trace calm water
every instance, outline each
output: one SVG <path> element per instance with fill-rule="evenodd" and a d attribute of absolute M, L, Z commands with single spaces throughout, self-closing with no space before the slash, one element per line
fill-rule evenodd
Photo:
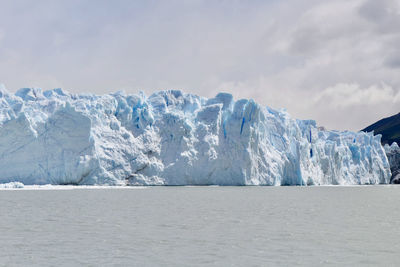
<path fill-rule="evenodd" d="M 218 266 L 329 265 L 335 266 L 374 265 L 400 265 L 400 186 L 360 186 L 356 187 L 158 187 L 127 189 L 26 190 L 0 190 L 0 266 L 6 266 Z"/>

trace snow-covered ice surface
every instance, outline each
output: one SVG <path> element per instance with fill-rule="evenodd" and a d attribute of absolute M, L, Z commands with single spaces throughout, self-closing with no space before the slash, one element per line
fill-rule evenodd
<path fill-rule="evenodd" d="M 143 94 L 129 95 L 121 92 L 105 95 L 71 94 L 60 89 L 46 91 L 28 88 L 21 89 L 14 94 L 10 93 L 3 86 L 0 90 L 0 183 L 18 181 L 26 185 L 38 184 L 77 185 L 288 185 L 368 184 L 388 183 L 391 175 L 388 161 L 380 141 L 380 135 L 374 137 L 372 133 L 328 131 L 319 130 L 313 120 L 294 120 L 283 110 L 274 110 L 245 99 L 234 101 L 231 94 L 221 93 L 211 99 L 172 90 L 158 92 L 148 97 Z"/>

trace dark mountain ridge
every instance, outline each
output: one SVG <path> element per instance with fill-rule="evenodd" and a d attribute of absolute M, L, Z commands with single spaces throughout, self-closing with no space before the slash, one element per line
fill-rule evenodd
<path fill-rule="evenodd" d="M 367 127 L 361 130 L 362 131 L 369 132 L 374 131 L 374 134 L 381 134 L 382 136 L 382 140 L 381 138 L 382 145 L 387 144 L 391 145 L 394 142 L 400 144 L 400 113 L 397 114 L 383 119 L 382 119 Z"/>

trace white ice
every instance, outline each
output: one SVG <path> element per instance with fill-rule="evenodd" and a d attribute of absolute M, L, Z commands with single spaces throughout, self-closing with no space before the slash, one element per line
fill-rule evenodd
<path fill-rule="evenodd" d="M 221 93 L 211 99 L 172 90 L 158 92 L 148 97 L 143 94 L 129 95 L 121 92 L 99 96 L 90 94 L 71 94 L 60 89 L 45 91 L 38 89 L 24 88 L 13 94 L 2 88 L 0 92 L 0 183 L 16 181 L 26 184 L 113 185 L 290 185 L 369 184 L 388 183 L 391 175 L 388 161 L 380 141 L 380 136 L 375 136 L 371 133 L 328 131 L 318 129 L 314 120 L 293 120 L 287 112 L 260 106 L 252 100 L 234 100 L 231 94 Z"/>
<path fill-rule="evenodd" d="M 0 184 L 0 189 L 11 189 L 20 188 L 24 188 L 24 184 L 20 182 L 10 182 L 8 183 L 4 183 Z"/>

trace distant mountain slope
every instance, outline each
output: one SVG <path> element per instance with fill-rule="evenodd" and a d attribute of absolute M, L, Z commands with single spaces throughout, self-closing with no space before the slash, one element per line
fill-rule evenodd
<path fill-rule="evenodd" d="M 382 119 L 371 125 L 362 130 L 367 132 L 374 131 L 374 134 L 381 134 L 382 136 L 382 141 L 381 139 L 382 144 L 387 144 L 391 145 L 394 142 L 398 142 L 396 143 L 400 144 L 400 113 L 396 114 L 396 115 Z"/>

